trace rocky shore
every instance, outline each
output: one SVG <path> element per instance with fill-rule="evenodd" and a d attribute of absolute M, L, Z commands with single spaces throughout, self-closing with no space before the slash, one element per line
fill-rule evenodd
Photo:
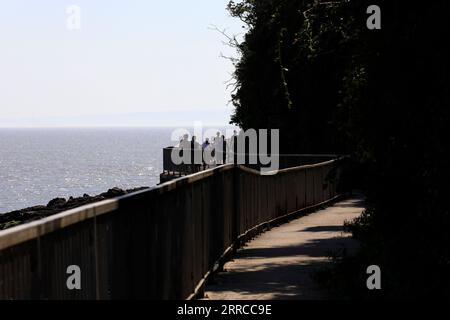
<path fill-rule="evenodd" d="M 148 187 L 142 187 L 133 189 L 125 190 L 118 188 L 113 188 L 104 193 L 94 196 L 86 194 L 81 197 L 65 199 L 66 198 L 56 198 L 50 201 L 47 205 L 35 206 L 24 209 L 18 210 L 3 214 L 0 214 L 0 230 L 2 230 L 25 223 L 37 220 L 62 212 L 88 204 L 98 202 L 103 200 L 110 199 L 141 190 L 148 189 Z"/>

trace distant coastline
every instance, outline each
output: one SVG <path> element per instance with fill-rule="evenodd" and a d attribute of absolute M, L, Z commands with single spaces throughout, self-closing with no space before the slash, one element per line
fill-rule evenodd
<path fill-rule="evenodd" d="M 202 110 L 203 109 L 191 110 L 143 112 L 117 114 L 101 115 L 63 116 L 41 117 L 0 117 L 0 128 L 78 128 L 93 128 L 98 127 L 105 128 L 116 127 L 121 128 L 134 127 L 142 127 L 146 128 L 151 127 L 161 128 L 174 127 L 192 127 L 195 122 L 201 121 L 202 125 L 209 127 L 224 127 L 229 126 L 227 119 L 230 119 L 231 110 L 214 108 L 216 109 Z"/>

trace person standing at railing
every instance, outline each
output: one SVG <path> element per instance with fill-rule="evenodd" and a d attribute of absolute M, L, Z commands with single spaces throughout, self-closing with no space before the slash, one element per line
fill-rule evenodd
<path fill-rule="evenodd" d="M 205 159 L 205 153 L 209 150 L 210 146 L 209 138 L 206 138 L 202 145 L 202 156 L 203 170 L 205 170 L 207 166 L 207 163 Z M 209 166 L 209 163 L 208 164 Z"/>
<path fill-rule="evenodd" d="M 235 131 L 234 129 L 233 134 L 229 141 L 228 150 L 228 160 L 233 163 L 236 164 L 237 162 L 237 153 L 238 137 L 236 129 Z"/>
<path fill-rule="evenodd" d="M 189 150 L 190 146 L 189 136 L 188 134 L 184 134 L 181 140 L 178 149 L 179 147 L 179 155 L 181 159 L 184 159 L 184 152 L 186 152 Z M 188 164 L 183 162 L 180 167 L 179 171 L 182 172 L 187 172 L 185 171 L 189 168 Z"/>
<path fill-rule="evenodd" d="M 201 170 L 201 161 L 202 157 L 200 153 L 202 150 L 200 145 L 196 140 L 196 136 L 192 136 L 190 149 L 191 153 L 191 161 L 190 163 L 192 172 L 197 172 Z"/>
<path fill-rule="evenodd" d="M 224 135 L 221 136 L 222 158 L 222 163 L 225 164 L 226 164 L 227 154 L 227 143 L 226 139 Z"/>
<path fill-rule="evenodd" d="M 202 150 L 204 150 L 210 145 L 209 138 L 205 138 L 207 139 L 203 142 L 202 146 Z"/>

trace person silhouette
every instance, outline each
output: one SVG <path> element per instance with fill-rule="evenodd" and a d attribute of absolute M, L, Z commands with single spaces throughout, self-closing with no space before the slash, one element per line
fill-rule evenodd
<path fill-rule="evenodd" d="M 202 150 L 204 150 L 210 145 L 209 138 L 206 138 L 206 139 L 202 145 Z"/>
<path fill-rule="evenodd" d="M 196 136 L 192 136 L 190 148 L 191 156 L 191 171 L 196 172 L 200 171 L 201 165 L 201 157 L 199 152 L 201 151 L 200 145 L 196 140 Z"/>
<path fill-rule="evenodd" d="M 227 153 L 227 144 L 226 139 L 224 135 L 221 136 L 222 152 L 222 163 L 224 164 L 226 163 Z"/>
<path fill-rule="evenodd" d="M 206 138 L 202 145 L 202 156 L 203 170 L 205 170 L 207 165 L 207 163 L 205 157 L 206 152 L 209 150 L 210 146 L 209 138 Z"/>
<path fill-rule="evenodd" d="M 237 154 L 238 138 L 238 134 L 236 130 L 234 130 L 233 133 L 232 137 L 230 138 L 229 147 L 229 160 L 234 159 L 232 160 L 234 164 L 237 164 Z"/>

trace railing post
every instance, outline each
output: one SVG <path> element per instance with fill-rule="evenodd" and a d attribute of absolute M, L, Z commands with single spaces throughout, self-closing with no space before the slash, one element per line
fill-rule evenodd
<path fill-rule="evenodd" d="M 235 161 L 233 171 L 233 216 L 234 214 L 233 221 L 233 241 L 237 240 L 240 234 L 240 196 L 241 198 L 240 190 L 240 174 L 239 170 L 240 170 L 238 165 Z"/>

